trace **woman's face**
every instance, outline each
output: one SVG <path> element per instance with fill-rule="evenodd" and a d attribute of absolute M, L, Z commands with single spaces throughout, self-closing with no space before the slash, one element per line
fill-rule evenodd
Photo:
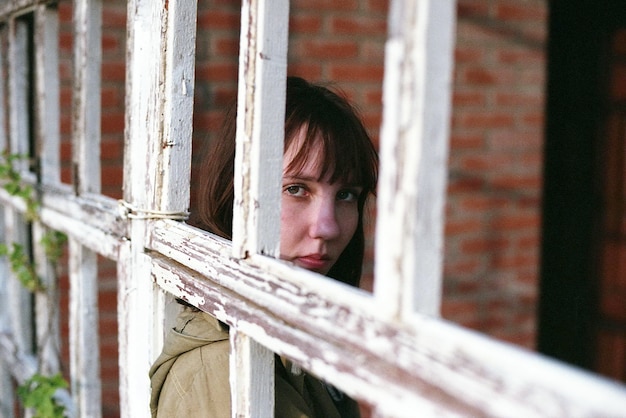
<path fill-rule="evenodd" d="M 358 200 L 363 188 L 357 185 L 345 184 L 340 181 L 329 183 L 330 174 L 320 179 L 321 166 L 320 162 L 322 157 L 319 153 L 314 153 L 307 160 L 302 170 L 296 173 L 286 171 L 305 135 L 305 130 L 301 129 L 284 154 L 283 168 L 280 246 L 281 258 L 292 262 L 301 267 L 324 275 L 328 273 L 352 238 L 356 230 L 359 218 L 358 209 Z"/>

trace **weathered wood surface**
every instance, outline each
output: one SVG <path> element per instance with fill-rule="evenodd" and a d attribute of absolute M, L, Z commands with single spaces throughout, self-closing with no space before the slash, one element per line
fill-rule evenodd
<path fill-rule="evenodd" d="M 100 195 L 90 195 L 76 196 L 68 185 L 58 187 L 46 187 L 41 190 L 42 205 L 39 214 L 42 222 L 49 227 L 74 237 L 87 247 L 96 252 L 108 258 L 116 260 L 120 245 L 127 236 L 127 225 L 125 209 L 119 205 L 116 200 Z M 0 187 L 0 203 L 23 213 L 26 209 L 25 203 L 22 199 L 9 195 L 7 191 Z"/>
<path fill-rule="evenodd" d="M 61 349 L 59 293 L 57 275 L 54 267 L 49 261 L 42 245 L 34 245 L 33 250 L 33 258 L 38 276 L 45 289 L 35 294 L 35 316 L 36 346 L 38 354 L 40 374 L 53 375 L 61 371 L 60 362 Z M 39 222 L 35 222 L 32 227 L 33 242 L 40 242 L 45 234 L 50 231 Z"/>
<path fill-rule="evenodd" d="M 382 319 L 377 313 L 380 307 L 372 296 L 304 271 L 296 270 L 282 262 L 256 255 L 247 262 L 230 257 L 231 247 L 227 242 L 192 228 L 169 221 L 156 221 L 150 228 L 150 247 L 174 261 L 155 256 L 152 261 L 152 278 L 166 290 L 193 303 L 278 353 L 286 355 L 356 397 L 366 399 L 390 416 L 405 416 L 406 411 L 424 411 L 424 415 L 444 413 L 483 416 L 620 416 L 626 403 L 626 387 L 571 368 L 516 347 L 500 343 L 436 318 L 417 314 L 412 326 Z"/>
<path fill-rule="evenodd" d="M 42 4 L 35 9 L 34 45 L 35 53 L 35 87 L 36 91 L 35 108 L 35 131 L 36 153 L 39 164 L 39 177 L 42 184 L 58 184 L 60 180 L 60 88 L 59 71 L 59 61 L 58 57 L 59 49 L 59 31 L 58 12 L 57 8 L 49 8 Z"/>
<path fill-rule="evenodd" d="M 444 206 L 446 190 L 447 164 L 454 40 L 454 26 L 456 9 L 454 0 L 419 0 L 411 2 L 392 2 L 389 19 L 389 32 L 385 52 L 384 107 L 381 131 L 381 165 L 377 204 L 376 244 L 375 293 L 385 307 L 381 314 L 408 319 L 415 311 L 438 316 L 441 302 L 443 251 Z"/>
<path fill-rule="evenodd" d="M 155 321 L 163 316 L 154 313 L 155 307 L 160 307 L 158 291 L 150 280 L 148 260 L 145 254 L 145 225 L 148 219 L 161 216 L 181 217 L 188 211 L 191 155 L 191 144 L 195 57 L 195 38 L 197 7 L 196 1 L 174 2 L 163 0 L 129 0 L 128 5 L 126 82 L 125 144 L 124 153 L 124 202 L 130 211 L 128 241 L 121 247 L 118 265 L 118 314 L 120 365 L 120 406 L 122 417 L 149 417 L 149 399 L 150 391 L 148 373 L 151 363 L 162 348 L 156 345 L 163 333 L 162 324 Z"/>
<path fill-rule="evenodd" d="M 102 38 L 102 0 L 74 0 L 73 5 L 73 59 L 72 116 L 72 154 L 73 186 L 76 194 L 91 193 L 99 193 L 101 186 L 100 154 L 101 142 L 101 76 L 102 54 L 101 48 Z"/>
<path fill-rule="evenodd" d="M 285 93 L 286 84 L 289 2 L 285 0 L 243 1 L 240 44 L 238 104 L 237 115 L 237 143 L 235 165 L 235 195 L 233 225 L 233 247 L 236 254 L 240 257 L 256 253 L 279 257 L 280 190 L 277 186 L 281 182 L 282 175 Z"/>
<path fill-rule="evenodd" d="M 59 0 L 3 0 L 0 4 L 0 21 L 6 21 L 10 16 L 15 16 L 33 11 L 38 5 L 49 4 L 57 2 Z"/>
<path fill-rule="evenodd" d="M 289 12 L 289 0 L 245 0 L 242 4 L 240 41 L 236 155 L 235 164 L 235 197 L 233 221 L 233 248 L 237 257 L 246 257 L 252 254 L 264 254 L 275 257 L 279 257 L 280 191 L 279 185 L 282 177 L 284 118 Z M 233 326 L 231 333 L 231 396 L 233 400 L 233 416 L 274 417 L 274 357 L 273 353 Z"/>
<path fill-rule="evenodd" d="M 101 403 L 100 357 L 98 349 L 99 345 L 98 322 L 99 318 L 98 307 L 97 254 L 84 247 L 72 237 L 69 237 L 69 245 L 70 315 L 70 352 L 71 390 L 80 416 L 100 418 L 102 409 Z"/>

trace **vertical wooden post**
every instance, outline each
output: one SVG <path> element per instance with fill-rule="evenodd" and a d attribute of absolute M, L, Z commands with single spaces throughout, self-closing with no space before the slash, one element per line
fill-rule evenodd
<path fill-rule="evenodd" d="M 55 7 L 50 7 L 44 4 L 37 6 L 35 13 L 35 86 L 36 93 L 35 108 L 37 112 L 35 119 L 36 150 L 39 161 L 39 176 L 41 184 L 58 184 L 60 180 L 60 109 L 59 52 L 59 34 L 58 11 Z"/>
<path fill-rule="evenodd" d="M 379 185 L 376 251 L 375 292 L 384 314 L 397 317 L 407 317 L 416 311 L 431 315 L 439 315 L 441 291 L 443 245 L 444 206 L 447 170 L 448 138 L 450 119 L 450 98 L 454 40 L 455 0 L 418 0 L 410 2 L 396 0 L 391 3 L 389 22 L 389 37 L 386 45 L 383 122 L 381 132 L 381 165 Z"/>
<path fill-rule="evenodd" d="M 0 28 L 0 152 L 7 150 L 8 142 L 5 121 L 6 110 L 5 101 L 4 81 L 6 76 L 4 72 L 4 59 L 6 52 L 4 48 L 4 40 L 6 33 L 6 28 Z M 7 401 L 13 399 L 13 390 L 9 367 L 4 360 L 0 360 L 0 416 L 8 418 L 13 418 L 13 407 L 12 402 Z M 0 305 L 0 332 L 4 332 L 8 331 L 8 324 L 10 323 L 9 312 L 9 308 L 4 301 L 8 301 L 8 283 L 11 279 L 9 275 L 9 267 L 6 257 L 0 257 L 0 301 L 3 301 Z M 11 210 L 0 205 L 0 244 L 8 244 L 5 226 L 5 210 Z"/>
<path fill-rule="evenodd" d="M 237 157 L 235 163 L 235 197 L 233 227 L 233 251 L 236 257 L 244 257 L 248 254 L 263 254 L 279 257 L 279 233 L 280 183 L 282 176 L 285 92 L 286 82 L 289 1 L 248 0 L 243 2 L 240 44 L 237 131 Z"/>
<path fill-rule="evenodd" d="M 92 278 L 97 278 L 97 271 L 96 254 L 79 244 L 74 238 L 69 238 L 70 263 L 69 267 L 70 271 L 70 367 L 72 375 L 71 386 L 79 416 L 101 417 L 101 390 L 99 359 L 98 350 L 94 347 L 99 347 L 98 320 L 98 305 L 97 300 L 98 294 L 97 281 Z"/>
<path fill-rule="evenodd" d="M 60 183 L 60 160 L 59 156 L 60 136 L 59 95 L 58 51 L 58 9 L 39 4 L 35 11 L 35 46 L 35 88 L 36 92 L 35 109 L 35 130 L 36 156 L 39 162 L 39 182 L 43 185 Z M 39 222 L 34 222 L 33 227 L 33 254 L 38 275 L 45 286 L 45 292 L 39 292 L 35 295 L 37 344 L 40 361 L 39 367 L 42 373 L 52 375 L 60 370 L 59 358 L 60 353 L 59 300 L 56 272 L 49 262 L 42 245 L 39 245 L 47 229 Z"/>
<path fill-rule="evenodd" d="M 282 174 L 285 93 L 286 81 L 289 9 L 289 1 L 245 0 L 242 5 L 242 16 L 240 41 L 237 140 L 235 167 L 235 194 L 233 228 L 233 251 L 235 256 L 243 258 L 250 254 L 262 254 L 279 257 L 280 185 Z M 233 403 L 233 416 L 274 417 L 274 357 L 272 352 L 236 330 L 231 328 L 231 396 Z"/>
<path fill-rule="evenodd" d="M 248 336 L 231 328 L 230 335 L 231 350 L 230 363 L 230 371 L 231 388 L 236 389 L 231 391 L 233 410 L 232 417 L 261 418 L 274 417 L 274 354 L 263 346 L 259 344 Z M 271 365 L 271 371 L 266 370 Z"/>
<path fill-rule="evenodd" d="M 129 213 L 129 242 L 122 248 L 118 273 L 118 313 L 120 352 L 120 389 L 121 413 L 123 417 L 148 417 L 150 390 L 148 376 L 149 367 L 159 351 L 162 332 L 162 313 L 154 314 L 155 305 L 162 309 L 159 296 L 150 276 L 150 263 L 144 252 L 148 219 L 160 217 L 177 219 L 184 216 L 189 206 L 192 118 L 194 87 L 195 43 L 197 7 L 196 1 L 173 2 L 164 0 L 129 0 L 128 5 L 128 18 L 126 84 L 126 119 L 124 166 L 124 200 Z"/>
<path fill-rule="evenodd" d="M 73 7 L 74 43 L 74 72 L 72 114 L 72 152 L 73 187 L 76 194 L 99 193 L 101 188 L 100 159 L 100 138 L 101 44 L 102 4 L 101 0 L 75 0 Z M 101 413 L 101 388 L 99 362 L 99 351 L 92 348 L 98 342 L 98 291 L 97 254 L 79 244 L 74 238 L 69 238 L 70 314 L 70 364 L 72 372 L 71 385 L 79 415 L 99 417 Z"/>
<path fill-rule="evenodd" d="M 9 72 L 8 76 L 9 86 L 9 110 L 10 150 L 12 154 L 29 155 L 29 147 L 31 131 L 29 120 L 30 112 L 28 86 L 28 74 L 31 63 L 28 51 L 28 25 L 25 21 L 18 19 L 10 19 L 9 24 Z M 11 320 L 11 329 L 16 340 L 16 344 L 21 350 L 32 351 L 32 329 L 29 325 L 32 317 L 32 306 L 29 293 L 12 274 L 8 289 L 9 293 L 8 303 Z M 7 244 L 17 243 L 23 246 L 26 252 L 29 248 L 28 227 L 23 218 L 16 209 L 11 208 L 5 212 L 5 222 Z M 28 160 L 22 159 L 15 162 L 15 169 L 27 176 Z"/>
<path fill-rule="evenodd" d="M 74 189 L 76 194 L 91 193 L 99 193 L 101 185 L 100 177 L 101 109 L 100 99 L 101 95 L 102 33 L 102 0 L 74 0 L 73 13 L 74 37 L 74 66 L 72 124 L 72 162 Z"/>

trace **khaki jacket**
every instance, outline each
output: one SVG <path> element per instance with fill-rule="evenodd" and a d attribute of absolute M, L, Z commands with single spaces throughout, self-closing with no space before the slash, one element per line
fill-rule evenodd
<path fill-rule="evenodd" d="M 151 368 L 150 375 L 152 390 L 150 407 L 153 418 L 195 417 L 230 418 L 229 353 L 229 339 L 228 332 L 222 328 L 217 320 L 204 312 L 185 309 L 178 317 L 176 327 L 170 331 L 166 337 L 163 351 Z M 334 401 L 324 383 L 305 372 L 295 373 L 288 372 L 291 368 L 290 362 L 277 357 L 275 363 L 275 418 L 359 418 L 358 404 L 340 392 L 341 401 Z"/>

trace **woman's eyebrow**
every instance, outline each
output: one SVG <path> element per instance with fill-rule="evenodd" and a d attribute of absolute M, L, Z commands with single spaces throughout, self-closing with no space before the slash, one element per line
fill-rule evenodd
<path fill-rule="evenodd" d="M 318 181 L 320 180 L 316 177 L 311 176 L 295 175 L 284 175 L 282 180 L 288 180 L 292 181 L 296 180 L 301 181 Z"/>

